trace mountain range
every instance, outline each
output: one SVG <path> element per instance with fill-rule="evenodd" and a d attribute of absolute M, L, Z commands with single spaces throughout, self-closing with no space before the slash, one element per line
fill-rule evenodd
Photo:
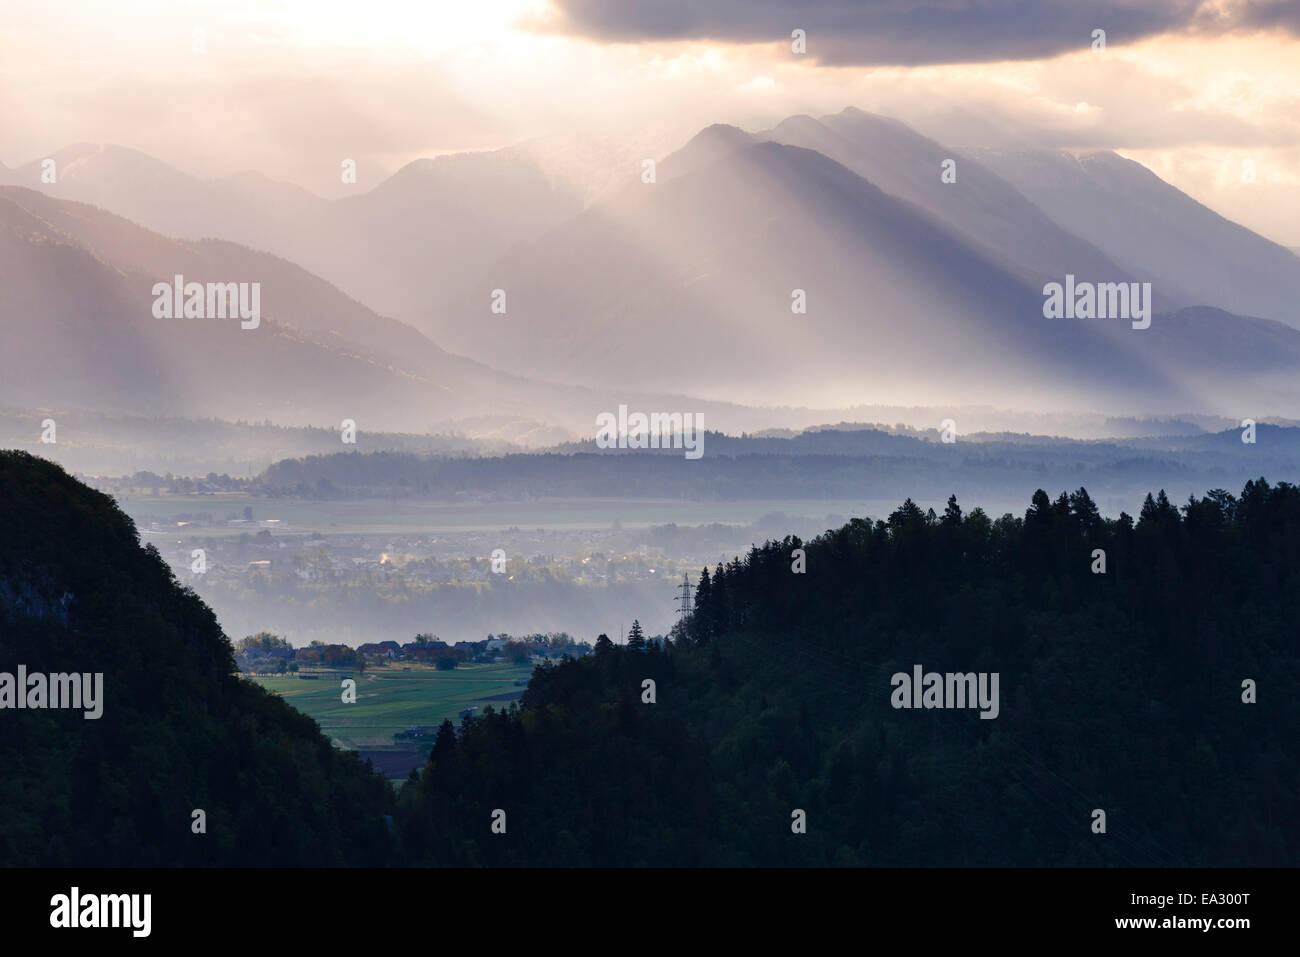
<path fill-rule="evenodd" d="M 525 146 L 416 161 L 371 189 L 334 201 L 253 173 L 203 181 L 123 146 L 74 146 L 52 154 L 57 182 L 41 183 L 42 160 L 0 172 L 3 355 L 0 404 L 329 424 L 348 418 L 383 429 L 425 431 L 434 424 L 482 414 L 542 419 L 590 434 L 596 414 L 637 396 L 652 409 L 706 409 L 742 420 L 738 407 L 973 403 L 1123 415 L 1206 413 L 1259 417 L 1300 411 L 1300 257 L 1223 218 L 1117 154 L 952 149 L 891 120 L 850 108 L 831 117 L 793 116 L 764 133 L 714 125 L 659 162 L 652 182 L 621 154 L 574 177 Z M 261 283 L 263 325 L 153 318 L 151 288 L 179 273 L 188 280 Z M 1079 283 L 1151 283 L 1152 326 L 1134 330 L 1126 320 L 1044 319 L 1043 286 L 1070 275 Z"/>
<path fill-rule="evenodd" d="M 448 431 L 467 427 L 477 433 L 498 434 L 512 420 L 535 427 L 540 419 L 571 430 L 594 430 L 595 415 L 626 400 L 653 408 L 680 406 L 683 398 L 620 389 L 617 394 L 523 379 L 444 351 L 410 325 L 381 316 L 317 276 L 284 259 L 224 240 L 175 240 L 88 204 L 55 199 L 24 187 L 0 186 L 0 273 L 6 293 L 0 305 L 4 349 L 0 359 L 0 406 L 267 422 L 291 426 L 338 426 L 347 418 L 361 431 Z M 154 317 L 154 285 L 180 275 L 187 281 L 259 283 L 262 318 L 257 328 L 243 329 L 237 319 L 162 319 Z M 759 427 L 755 413 L 727 403 L 696 403 L 691 407 L 709 412 L 711 422 L 737 429 Z M 807 417 L 784 417 L 792 425 L 809 424 Z"/>

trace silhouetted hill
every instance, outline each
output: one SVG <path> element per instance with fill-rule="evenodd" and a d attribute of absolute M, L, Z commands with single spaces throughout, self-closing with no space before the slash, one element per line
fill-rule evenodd
<path fill-rule="evenodd" d="M 30 674 L 102 673 L 102 716 L 88 720 L 81 710 L 5 710 L 0 713 L 0 759 L 9 770 L 0 786 L 0 862 L 6 865 L 342 865 L 387 863 L 394 850 L 384 818 L 390 803 L 389 786 L 349 753 L 336 750 L 313 722 L 255 684 L 237 678 L 230 644 L 212 613 L 194 594 L 179 586 L 153 546 L 140 547 L 135 528 L 108 496 L 81 485 L 53 464 L 21 452 L 0 452 L 0 670 L 13 675 L 21 664 Z M 191 833 L 194 809 L 206 811 L 206 834 Z"/>
<path fill-rule="evenodd" d="M 1023 517 L 993 521 L 978 508 L 964 514 L 954 499 L 941 517 L 907 502 L 874 525 L 858 519 L 807 544 L 793 538 L 767 544 L 700 576 L 693 615 L 667 648 L 634 649 L 598 641 L 595 656 L 538 668 L 519 706 L 443 726 L 423 774 L 400 795 L 407 847 L 424 860 L 500 865 L 1295 866 L 1300 859 L 1300 771 L 1291 749 L 1300 720 L 1300 665 L 1294 628 L 1300 585 L 1300 489 L 1249 481 L 1239 497 L 1218 489 L 1177 509 L 1162 493 L 1147 496 L 1138 518 L 1102 519 L 1083 488 L 1053 500 L 1039 489 Z M 938 697 L 899 696 L 898 674 L 911 679 L 915 668 L 940 674 Z M 948 674 L 971 676 L 971 697 L 957 696 Z M 507 832 L 493 835 L 487 824 L 498 809 L 507 816 Z M 1106 553 L 1105 573 L 1095 573 L 1098 548 Z"/>

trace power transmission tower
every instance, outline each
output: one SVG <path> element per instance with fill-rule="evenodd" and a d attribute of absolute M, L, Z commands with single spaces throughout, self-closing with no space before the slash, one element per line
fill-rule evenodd
<path fill-rule="evenodd" d="M 680 603 L 680 619 L 684 623 L 686 618 L 690 615 L 692 610 L 691 595 L 692 586 L 689 581 L 688 573 L 683 573 L 683 581 L 680 587 L 681 593 L 674 601 Z"/>

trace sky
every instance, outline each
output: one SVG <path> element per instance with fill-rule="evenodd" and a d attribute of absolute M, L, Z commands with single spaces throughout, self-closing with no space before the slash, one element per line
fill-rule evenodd
<path fill-rule="evenodd" d="M 341 160 L 356 160 L 359 186 L 373 185 L 410 160 L 455 151 L 497 148 L 540 137 L 663 155 L 712 122 L 759 130 L 795 113 L 826 114 L 851 106 L 893 116 L 949 146 L 1018 146 L 1118 150 L 1230 218 L 1292 247 L 1300 240 L 1300 0 L 655 0 L 472 0 L 468 2 L 176 0 L 0 0 L 0 161 L 12 168 L 79 141 L 131 146 L 199 176 L 220 176 L 251 169 L 329 195 L 339 195 Z M 806 53 L 791 50 L 794 30 L 806 35 Z M 1093 49 L 1096 29 L 1106 31 L 1105 50 Z"/>

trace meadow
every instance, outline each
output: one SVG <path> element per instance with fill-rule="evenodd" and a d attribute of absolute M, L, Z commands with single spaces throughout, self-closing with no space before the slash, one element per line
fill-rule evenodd
<path fill-rule="evenodd" d="M 360 672 L 343 669 L 306 668 L 294 676 L 248 676 L 318 722 L 322 731 L 337 747 L 358 751 L 390 779 L 404 779 L 412 768 L 423 765 L 438 726 L 446 719 L 458 725 L 461 712 L 475 706 L 481 711 L 488 704 L 500 709 L 519 697 L 532 672 L 532 665 L 494 664 L 460 664 L 454 671 L 437 671 L 434 667 L 418 663 L 398 662 Z M 342 702 L 342 679 L 349 677 L 357 680 L 357 702 Z M 420 736 L 397 738 L 396 734 L 412 732 Z"/>

